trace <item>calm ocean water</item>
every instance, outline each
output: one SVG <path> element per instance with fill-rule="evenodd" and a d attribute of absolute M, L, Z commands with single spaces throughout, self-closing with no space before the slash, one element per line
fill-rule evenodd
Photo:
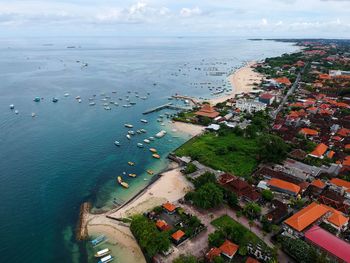
<path fill-rule="evenodd" d="M 143 116 L 142 111 L 166 103 L 169 95 L 177 93 L 200 96 L 208 96 L 210 92 L 199 84 L 209 82 L 214 86 L 225 84 L 225 77 L 211 77 L 204 72 L 203 68 L 215 66 L 222 70 L 228 70 L 250 60 L 256 60 L 296 50 L 291 44 L 272 42 L 258 42 L 228 38 L 98 38 L 61 39 L 0 39 L 0 198 L 1 202 L 0 223 L 0 262 L 87 262 L 83 247 L 74 242 L 74 231 L 78 217 L 80 203 L 91 200 L 97 208 L 109 208 L 116 202 L 125 201 L 144 186 L 151 177 L 143 172 L 149 168 L 159 171 L 165 167 L 166 161 L 153 160 L 147 148 L 139 149 L 135 144 L 164 128 L 156 120 L 160 113 Z M 158 149 L 162 157 L 185 141 L 189 137 L 182 135 L 174 138 L 175 133 L 169 130 L 169 134 L 150 145 Z M 136 179 L 124 178 L 132 187 L 127 191 L 117 186 L 114 179 L 124 171 L 140 174 Z M 149 132 L 144 135 L 138 135 L 128 142 L 124 123 L 133 123 L 136 129 L 144 128 Z M 110 97 L 121 106 L 111 105 L 112 111 L 103 110 L 101 92 Z M 127 95 L 138 104 L 130 108 L 122 108 Z M 88 99 L 96 93 L 96 106 L 88 106 Z M 136 99 L 134 91 L 141 96 L 148 96 L 147 100 Z M 19 112 L 18 116 L 9 109 L 11 103 Z M 36 96 L 45 98 L 40 103 L 32 102 Z M 114 139 L 122 143 L 120 149 L 113 145 Z M 149 124 L 139 123 L 141 118 L 148 118 Z M 59 98 L 59 103 L 51 103 L 52 96 Z M 128 167 L 128 160 L 137 163 L 135 167 Z M 75 100 L 75 96 L 81 96 L 82 104 Z M 32 111 L 38 116 L 31 118 Z M 69 97 L 63 96 L 67 92 Z"/>

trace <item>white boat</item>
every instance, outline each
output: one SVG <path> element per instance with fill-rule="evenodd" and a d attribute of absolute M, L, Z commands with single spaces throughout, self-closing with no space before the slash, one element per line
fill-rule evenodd
<path fill-rule="evenodd" d="M 123 107 L 128 108 L 132 106 L 133 105 L 126 104 L 124 105 L 123 106 Z"/>
<path fill-rule="evenodd" d="M 19 114 L 19 111 L 17 110 L 13 111 L 16 113 L 14 114 Z"/>
<path fill-rule="evenodd" d="M 120 142 L 119 141 L 115 141 L 114 143 L 116 146 L 120 146 Z"/>
<path fill-rule="evenodd" d="M 104 104 L 102 105 L 106 107 L 110 105 L 108 103 L 104 103 Z"/>
<path fill-rule="evenodd" d="M 113 261 L 114 258 L 110 255 L 107 256 L 100 259 L 98 263 L 105 263 Z"/>
<path fill-rule="evenodd" d="M 89 105 L 92 106 L 96 105 L 96 103 L 94 102 L 90 102 Z"/>
<path fill-rule="evenodd" d="M 77 100 L 79 104 L 80 103 L 83 101 L 80 99 Z"/>
<path fill-rule="evenodd" d="M 82 98 L 80 96 L 75 96 L 77 97 L 74 99 L 78 100 Z"/>
<path fill-rule="evenodd" d="M 9 105 L 10 109 L 14 109 L 15 108 L 14 104 L 10 104 L 12 105 Z"/>
<path fill-rule="evenodd" d="M 33 112 L 31 115 L 33 118 L 36 117 L 36 113 Z"/>
<path fill-rule="evenodd" d="M 160 138 L 164 137 L 166 135 L 166 131 L 164 130 L 162 130 L 156 134 L 155 137 Z"/>
<path fill-rule="evenodd" d="M 95 253 L 97 254 L 93 255 L 97 258 L 103 257 L 109 254 L 110 252 L 111 251 L 107 248 L 105 249 L 103 249 Z"/>
<path fill-rule="evenodd" d="M 146 139 L 143 140 L 144 142 L 149 144 L 150 142 L 150 140 Z"/>
<path fill-rule="evenodd" d="M 129 133 L 127 134 L 134 135 L 135 135 L 135 132 L 131 130 L 127 132 Z"/>
<path fill-rule="evenodd" d="M 141 129 L 139 130 L 143 133 L 144 133 L 148 132 L 144 129 Z"/>
<path fill-rule="evenodd" d="M 144 119 L 139 120 L 143 123 L 148 123 L 148 121 Z"/>
<path fill-rule="evenodd" d="M 141 134 L 142 133 L 141 130 L 137 130 L 137 132 L 136 130 L 137 134 Z"/>
<path fill-rule="evenodd" d="M 150 142 L 151 141 L 154 141 L 156 139 L 153 137 L 149 137 Z"/>
<path fill-rule="evenodd" d="M 130 141 L 131 137 L 128 133 L 126 136 Z"/>
<path fill-rule="evenodd" d="M 104 107 L 105 110 L 110 110 L 112 109 L 108 106 Z"/>
<path fill-rule="evenodd" d="M 127 128 L 133 128 L 133 125 L 131 124 L 125 124 L 123 125 Z"/>
<path fill-rule="evenodd" d="M 64 97 L 68 97 L 69 95 L 69 93 L 65 93 L 64 96 Z"/>
<path fill-rule="evenodd" d="M 137 143 L 137 147 L 142 148 L 144 147 L 142 143 Z"/>

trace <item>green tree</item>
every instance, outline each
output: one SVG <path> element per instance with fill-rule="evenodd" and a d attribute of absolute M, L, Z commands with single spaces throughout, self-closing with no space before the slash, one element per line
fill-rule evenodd
<path fill-rule="evenodd" d="M 208 238 L 208 242 L 210 246 L 215 247 L 213 246 L 217 247 L 221 246 L 224 243 L 225 239 L 225 235 L 220 230 L 216 230 L 216 231 L 210 234 L 209 234 Z"/>
<path fill-rule="evenodd" d="M 193 202 L 195 206 L 206 209 L 216 207 L 223 203 L 223 195 L 222 191 L 219 187 L 212 183 L 207 183 L 199 188 L 198 191 L 197 189 L 193 198 Z"/>
<path fill-rule="evenodd" d="M 196 170 L 197 172 L 197 168 L 193 163 L 189 163 L 189 165 L 188 163 L 184 171 L 185 174 L 190 174 L 195 172 Z"/>
<path fill-rule="evenodd" d="M 243 213 L 247 218 L 252 220 L 255 219 L 260 216 L 261 212 L 261 208 L 258 204 L 254 202 L 249 202 L 251 203 L 246 204 L 243 209 Z"/>
<path fill-rule="evenodd" d="M 260 157 L 263 161 L 268 162 L 278 163 L 282 161 L 286 158 L 289 147 L 288 146 L 283 139 L 278 136 L 270 134 L 263 134 L 265 135 L 261 135 L 258 139 L 258 142 Z"/>
<path fill-rule="evenodd" d="M 230 207 L 234 207 L 233 208 L 238 206 L 238 198 L 236 194 L 235 193 L 228 190 L 226 190 L 225 197 L 227 202 Z"/>
<path fill-rule="evenodd" d="M 193 181 L 195 187 L 198 188 L 208 183 L 217 183 L 217 180 L 215 174 L 208 172 L 206 172 L 200 176 Z"/>
<path fill-rule="evenodd" d="M 262 191 L 262 198 L 267 201 L 272 201 L 274 197 L 274 195 L 272 191 L 267 189 L 266 189 Z"/>

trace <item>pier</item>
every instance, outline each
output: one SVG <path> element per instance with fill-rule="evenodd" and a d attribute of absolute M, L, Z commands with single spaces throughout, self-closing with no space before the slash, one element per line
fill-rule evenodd
<path fill-rule="evenodd" d="M 172 98 L 184 100 L 188 100 L 190 101 L 196 106 L 201 103 L 196 99 L 188 96 L 179 95 L 177 94 L 178 95 L 173 95 Z"/>
<path fill-rule="evenodd" d="M 144 115 L 159 111 L 164 109 L 179 110 L 189 110 L 193 108 L 188 107 L 184 107 L 173 105 L 173 103 L 166 103 L 168 104 L 164 104 L 160 106 L 153 108 L 150 109 L 142 113 L 144 114 Z"/>

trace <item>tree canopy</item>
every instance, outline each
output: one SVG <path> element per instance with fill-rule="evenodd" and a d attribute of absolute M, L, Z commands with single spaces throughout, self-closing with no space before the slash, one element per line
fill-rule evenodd
<path fill-rule="evenodd" d="M 282 161 L 286 158 L 289 147 L 288 146 L 283 139 L 278 136 L 271 134 L 264 134 L 259 137 L 258 140 L 259 151 L 261 160 L 268 162 L 278 163 Z"/>

